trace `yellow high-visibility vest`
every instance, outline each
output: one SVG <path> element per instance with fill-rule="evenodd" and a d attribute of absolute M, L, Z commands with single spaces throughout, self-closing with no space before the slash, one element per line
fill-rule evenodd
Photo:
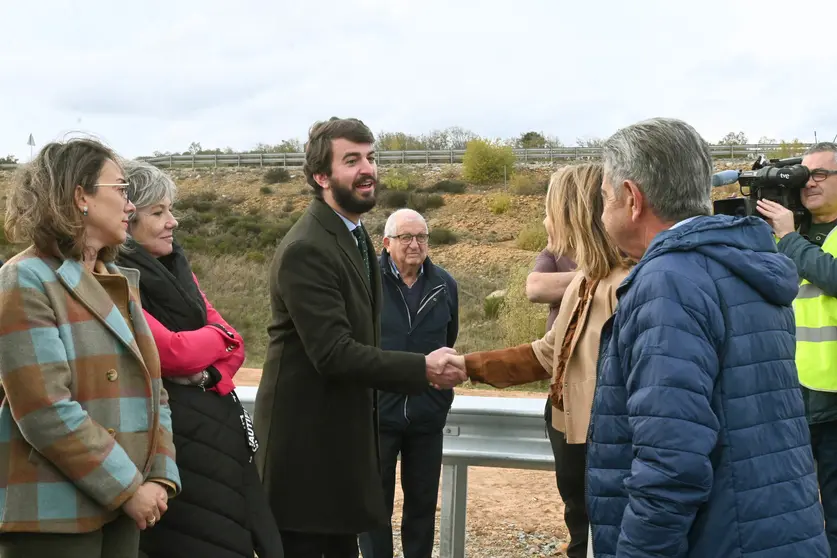
<path fill-rule="evenodd" d="M 837 392 L 837 298 L 827 295 L 818 287 L 803 279 L 800 283 L 799 293 L 793 303 L 796 322 L 796 362 L 800 383 L 807 388 L 817 391 Z M 828 234 L 822 247 L 823 251 L 837 257 L 837 227 Z"/>

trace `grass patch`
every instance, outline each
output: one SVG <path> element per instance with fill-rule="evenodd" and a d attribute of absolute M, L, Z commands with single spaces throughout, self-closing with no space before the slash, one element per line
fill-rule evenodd
<path fill-rule="evenodd" d="M 500 309 L 502 308 L 504 301 L 503 297 L 491 297 L 484 300 L 483 308 L 485 317 L 490 320 L 497 319 L 499 316 Z"/>
<path fill-rule="evenodd" d="M 534 195 L 545 195 L 548 188 L 548 183 L 529 173 L 517 173 L 509 180 L 509 189 L 512 194 L 529 196 Z"/>
<path fill-rule="evenodd" d="M 490 270 L 484 274 L 479 274 L 463 272 L 447 268 L 456 280 L 459 288 L 460 320 L 459 335 L 454 348 L 462 354 L 479 351 L 496 349 L 503 347 L 502 334 L 497 320 L 486 318 L 483 305 L 485 298 L 491 293 L 505 286 L 506 276 L 500 272 Z"/>
<path fill-rule="evenodd" d="M 511 202 L 511 197 L 505 194 L 496 194 L 488 197 L 488 207 L 492 214 L 499 215 L 505 213 L 510 208 Z"/>
<path fill-rule="evenodd" d="M 546 247 L 548 239 L 547 233 L 542 223 L 538 222 L 529 225 L 521 230 L 516 240 L 516 245 L 519 249 L 537 252 L 539 252 Z"/>
<path fill-rule="evenodd" d="M 269 290 L 267 281 L 270 258 L 260 261 L 255 261 L 249 252 L 246 256 L 238 255 L 230 255 L 216 256 L 190 250 L 188 257 L 202 288 L 210 302 L 220 313 L 238 332 L 244 340 L 246 356 L 244 367 L 248 367 L 261 369 L 265 358 L 267 339 L 266 329 L 270 319 Z"/>
<path fill-rule="evenodd" d="M 509 347 L 532 342 L 543 337 L 546 332 L 546 319 L 548 315 L 548 306 L 543 304 L 534 304 L 529 301 L 525 293 L 526 280 L 530 269 L 521 267 L 513 271 L 510 276 L 504 301 L 499 311 L 498 319 L 501 338 L 504 346 Z M 544 380 L 515 387 L 524 391 L 548 391 L 550 380 Z"/>
<path fill-rule="evenodd" d="M 457 235 L 452 230 L 441 227 L 431 229 L 429 236 L 429 241 L 431 245 L 447 245 L 456 243 L 458 239 Z"/>
<path fill-rule="evenodd" d="M 289 172 L 284 168 L 278 167 L 280 168 L 273 168 L 269 170 L 265 173 L 263 177 L 263 181 L 268 184 L 285 183 L 291 181 L 291 176 Z"/>

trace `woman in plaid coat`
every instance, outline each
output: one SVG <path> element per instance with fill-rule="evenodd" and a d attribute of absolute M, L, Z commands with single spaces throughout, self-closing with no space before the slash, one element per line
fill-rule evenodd
<path fill-rule="evenodd" d="M 12 241 L 33 244 L 0 267 L 0 376 L 4 393 L 0 410 L 0 556 L 7 558 L 39 556 L 133 558 L 138 555 L 139 531 L 153 526 L 167 509 L 167 499 L 180 492 L 166 391 L 162 388 L 158 352 L 140 306 L 137 271 L 118 268 L 112 263 L 121 244 L 126 240 L 128 219 L 136 207 L 127 199 L 127 185 L 114 153 L 93 140 L 48 144 L 18 176 L 7 203 L 6 232 Z"/>

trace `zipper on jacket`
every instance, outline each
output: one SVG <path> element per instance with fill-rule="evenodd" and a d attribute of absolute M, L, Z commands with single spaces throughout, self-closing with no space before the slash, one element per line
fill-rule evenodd
<path fill-rule="evenodd" d="M 397 289 L 402 299 L 406 313 L 408 321 L 408 333 L 412 333 L 412 323 L 410 314 L 410 310 L 403 293 L 399 286 Z"/>
<path fill-rule="evenodd" d="M 417 319 L 423 309 L 427 306 L 432 296 L 433 296 L 445 288 L 445 285 L 441 285 L 431 290 L 421 301 L 416 315 Z M 405 419 L 409 424 L 408 409 L 408 405 L 409 395 L 405 395 L 404 404 L 404 415 Z M 401 293 L 405 306 L 407 306 L 406 300 L 400 288 L 399 289 L 399 293 Z M 413 330 L 412 323 L 408 322 L 410 326 L 409 334 L 412 334 Z M 408 321 L 410 312 L 408 307 L 407 307 Z"/>
<path fill-rule="evenodd" d="M 396 285 L 396 288 L 400 295 L 404 304 L 405 309 L 408 322 L 408 336 L 412 331 L 412 322 L 410 314 L 410 310 L 403 293 L 399 285 Z M 409 425 L 409 420 L 407 412 L 407 403 L 410 395 L 405 395 L 404 399 L 403 410 L 403 415 L 405 420 Z"/>
<path fill-rule="evenodd" d="M 436 287 L 429 292 L 420 302 L 419 307 L 417 311 L 417 317 L 428 304 L 431 298 L 437 294 L 445 289 L 445 284 Z"/>

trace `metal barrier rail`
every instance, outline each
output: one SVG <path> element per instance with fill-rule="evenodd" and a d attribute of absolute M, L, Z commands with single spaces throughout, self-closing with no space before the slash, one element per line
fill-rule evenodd
<path fill-rule="evenodd" d="M 305 159 L 304 153 L 230 153 L 228 154 L 203 154 L 167 155 L 152 157 L 142 157 L 146 161 L 157 166 L 169 168 L 180 167 L 189 168 L 235 166 L 268 166 L 301 167 Z M 462 163 L 466 149 L 448 149 L 446 150 L 423 150 L 381 151 L 377 152 L 378 165 L 399 164 L 447 164 Z M 548 148 L 514 148 L 513 152 L 518 162 L 548 162 L 581 159 L 585 158 L 598 159 L 601 155 L 601 147 L 562 147 Z M 793 143 L 795 144 L 746 144 L 736 145 L 714 144 L 709 146 L 712 156 L 718 158 L 729 158 L 752 159 L 759 155 L 786 149 L 802 152 L 812 144 Z"/>
<path fill-rule="evenodd" d="M 444 431 L 440 539 L 440 558 L 465 558 L 465 546 L 468 467 L 475 466 L 554 471 L 554 458 L 545 428 L 543 414 L 546 398 L 478 397 L 456 394 Z M 235 390 L 244 405 L 252 415 L 257 387 L 240 387 Z"/>

